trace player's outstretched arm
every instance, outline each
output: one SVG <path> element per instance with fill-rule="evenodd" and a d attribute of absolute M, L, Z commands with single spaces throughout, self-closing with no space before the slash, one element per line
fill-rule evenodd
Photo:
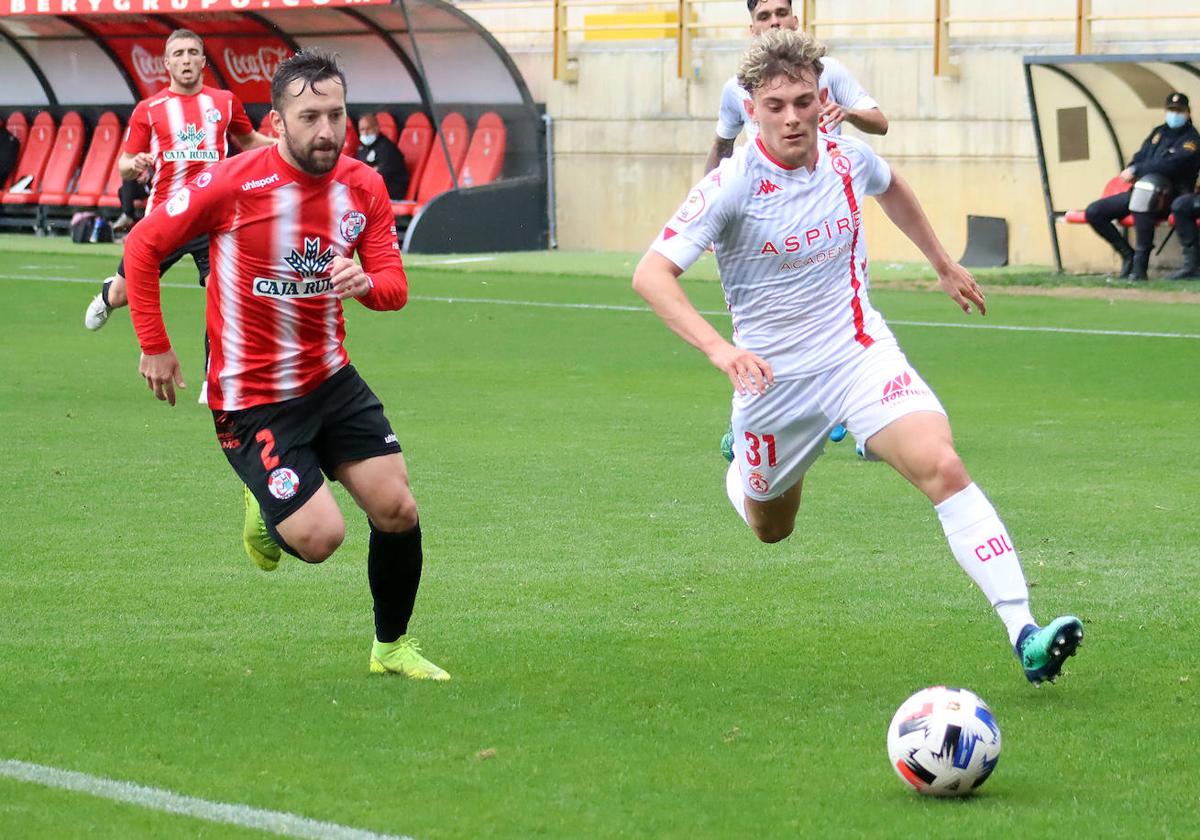
<path fill-rule="evenodd" d="M 934 232 L 915 194 L 907 183 L 893 169 L 891 184 L 886 191 L 875 197 L 890 220 L 915 244 L 937 272 L 940 286 L 957 305 L 969 314 L 973 303 L 981 315 L 986 314 L 985 297 L 977 282 L 969 272 L 951 258 Z"/>
<path fill-rule="evenodd" d="M 726 139 L 718 135 L 716 135 L 711 149 L 706 160 L 704 172 L 707 174 L 718 166 L 722 160 L 731 156 L 733 152 L 735 140 L 731 139 Z"/>
<path fill-rule="evenodd" d="M 668 259 L 651 249 L 645 254 L 634 272 L 633 286 L 670 329 L 690 344 L 705 353 L 713 365 L 725 373 L 739 394 L 761 394 L 774 382 L 771 366 L 753 353 L 736 347 L 722 337 L 712 325 L 702 317 L 687 298 L 678 280 L 682 270 Z"/>

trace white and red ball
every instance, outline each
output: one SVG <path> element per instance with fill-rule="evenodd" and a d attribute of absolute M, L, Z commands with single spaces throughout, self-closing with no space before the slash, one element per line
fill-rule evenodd
<path fill-rule="evenodd" d="M 910 697 L 900 706 L 889 726 L 887 741 L 889 759 L 894 770 L 909 785 L 922 794 L 942 796 L 962 796 L 972 793 L 990 776 L 1000 758 L 1001 734 L 991 710 L 983 700 L 969 690 L 942 686 L 922 689 Z"/>

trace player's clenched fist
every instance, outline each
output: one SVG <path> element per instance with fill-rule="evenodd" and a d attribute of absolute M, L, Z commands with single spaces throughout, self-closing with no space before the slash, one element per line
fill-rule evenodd
<path fill-rule="evenodd" d="M 339 299 L 345 299 L 349 297 L 361 297 L 372 289 L 372 281 L 356 261 L 341 256 L 335 256 L 331 264 L 331 278 L 333 291 Z"/>

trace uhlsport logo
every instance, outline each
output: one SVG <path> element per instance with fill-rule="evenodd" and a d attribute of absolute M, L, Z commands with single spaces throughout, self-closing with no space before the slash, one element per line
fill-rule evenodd
<path fill-rule="evenodd" d="M 183 144 L 188 148 L 166 150 L 162 153 L 164 161 L 172 162 L 177 161 L 207 161 L 214 162 L 219 160 L 219 152 L 215 149 L 202 149 L 198 148 L 207 136 L 207 132 L 202 128 L 198 129 L 194 123 L 187 123 L 184 128 L 175 135 L 179 142 Z"/>
<path fill-rule="evenodd" d="M 241 184 L 240 190 L 245 191 L 249 191 L 273 184 L 279 181 L 280 177 L 278 173 L 274 173 L 269 176 L 262 178 L 249 180 Z"/>
<path fill-rule="evenodd" d="M 359 237 L 365 228 L 366 222 L 365 214 L 359 211 L 354 210 L 346 213 L 341 218 L 339 227 L 342 238 L 348 243 L 354 243 Z"/>
<path fill-rule="evenodd" d="M 912 382 L 912 377 L 908 371 L 905 371 L 893 378 L 885 384 L 880 404 L 885 405 L 890 402 L 907 397 L 924 395 L 929 392 L 919 388 L 914 389 L 909 387 Z"/>
<path fill-rule="evenodd" d="M 280 500 L 286 500 L 295 496 L 300 486 L 300 480 L 298 476 L 292 469 L 285 467 L 280 467 L 271 472 L 268 479 L 268 489 L 273 496 Z"/>

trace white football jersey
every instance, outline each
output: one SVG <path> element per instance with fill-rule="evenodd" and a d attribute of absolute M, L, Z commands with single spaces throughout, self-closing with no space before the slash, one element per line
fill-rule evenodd
<path fill-rule="evenodd" d="M 821 134 L 816 169 L 789 169 L 772 158 L 758 138 L 736 150 L 692 189 L 682 206 L 668 222 L 651 247 L 685 271 L 713 242 L 727 304 L 732 316 L 735 344 L 766 359 L 779 379 L 813 375 L 840 364 L 878 341 L 895 339 L 883 319 L 868 301 L 868 263 L 860 209 L 863 198 L 884 192 L 891 185 L 891 167 L 866 144 L 853 138 L 836 138 Z"/>
<path fill-rule="evenodd" d="M 865 90 L 847 68 L 835 59 L 826 57 L 821 59 L 824 68 L 818 82 L 819 89 L 828 88 L 829 97 L 844 108 L 855 109 L 878 109 L 878 104 Z M 757 127 L 747 116 L 744 104 L 751 95 L 739 85 L 735 74 L 723 85 L 716 134 L 726 140 L 734 140 L 744 128 L 748 133 L 748 138 L 753 139 L 757 134 Z M 840 134 L 842 129 L 840 124 L 831 134 Z"/>

